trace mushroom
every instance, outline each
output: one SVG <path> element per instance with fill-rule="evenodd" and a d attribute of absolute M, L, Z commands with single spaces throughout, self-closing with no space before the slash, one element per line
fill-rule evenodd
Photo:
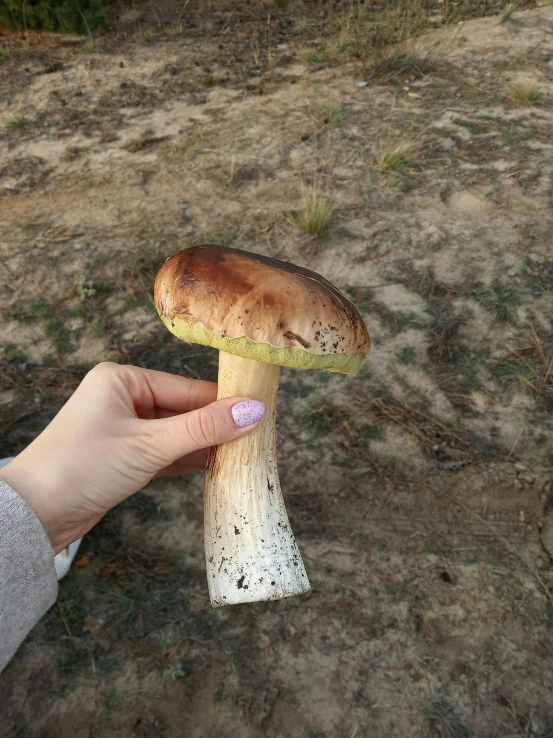
<path fill-rule="evenodd" d="M 209 590 L 212 607 L 263 600 L 274 600 L 306 592 L 311 587 L 286 513 L 277 470 L 275 417 L 281 366 L 352 374 L 358 371 L 368 355 L 370 343 L 369 333 L 357 309 L 331 283 L 312 271 L 260 255 L 218 245 L 194 245 L 170 257 L 159 271 L 155 284 L 155 305 L 167 329 L 182 340 L 219 349 L 218 399 L 245 395 L 264 402 L 267 410 L 261 422 L 250 434 L 210 450 L 205 477 L 205 548 Z"/>

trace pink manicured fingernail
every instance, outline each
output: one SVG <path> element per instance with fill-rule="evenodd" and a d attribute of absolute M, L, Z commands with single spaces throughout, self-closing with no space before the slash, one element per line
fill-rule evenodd
<path fill-rule="evenodd" d="M 283 439 L 283 438 L 280 432 L 277 429 L 276 434 L 276 444 L 279 445 L 282 443 Z"/>
<path fill-rule="evenodd" d="M 231 411 L 235 425 L 240 428 L 248 426 L 253 424 L 260 420 L 264 415 L 266 410 L 265 406 L 262 402 L 254 400 L 245 400 L 234 405 L 231 409 Z"/>

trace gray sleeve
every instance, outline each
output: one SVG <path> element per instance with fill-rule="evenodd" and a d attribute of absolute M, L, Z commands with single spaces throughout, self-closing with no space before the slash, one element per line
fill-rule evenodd
<path fill-rule="evenodd" d="M 55 602 L 57 594 L 57 580 L 54 562 L 54 553 L 49 540 L 40 522 L 26 502 L 8 485 L 0 479 L 0 671 L 5 667 L 29 631 Z"/>

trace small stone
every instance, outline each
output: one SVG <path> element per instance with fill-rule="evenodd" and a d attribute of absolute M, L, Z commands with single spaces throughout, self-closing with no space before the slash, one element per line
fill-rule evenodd
<path fill-rule="evenodd" d="M 356 86 L 359 88 L 363 88 L 368 86 L 368 82 L 364 81 L 356 81 Z"/>
<path fill-rule="evenodd" d="M 526 474 L 522 477 L 525 482 L 530 485 L 533 485 L 535 481 L 535 477 L 534 477 L 530 475 Z"/>
<path fill-rule="evenodd" d="M 519 513 L 519 520 L 520 522 L 524 522 L 525 520 L 525 512 L 522 510 L 520 510 Z"/>
<path fill-rule="evenodd" d="M 514 464 L 515 469 L 519 471 L 526 471 L 526 466 L 519 462 L 518 462 Z"/>
<path fill-rule="evenodd" d="M 524 484 L 522 480 L 520 479 L 516 479 L 515 482 L 515 487 L 520 490 L 523 490 L 524 488 Z"/>

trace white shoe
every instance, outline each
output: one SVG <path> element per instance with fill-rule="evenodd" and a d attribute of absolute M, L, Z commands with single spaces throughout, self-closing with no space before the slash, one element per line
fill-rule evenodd
<path fill-rule="evenodd" d="M 62 551 L 54 557 L 54 562 L 58 581 L 67 574 L 79 548 L 82 538 L 80 538 Z M 8 457 L 6 458 L 0 459 L 0 468 L 5 466 L 15 457 Z"/>
<path fill-rule="evenodd" d="M 62 551 L 54 557 L 54 562 L 58 581 L 64 577 L 68 572 L 79 548 L 82 538 L 80 538 Z"/>

